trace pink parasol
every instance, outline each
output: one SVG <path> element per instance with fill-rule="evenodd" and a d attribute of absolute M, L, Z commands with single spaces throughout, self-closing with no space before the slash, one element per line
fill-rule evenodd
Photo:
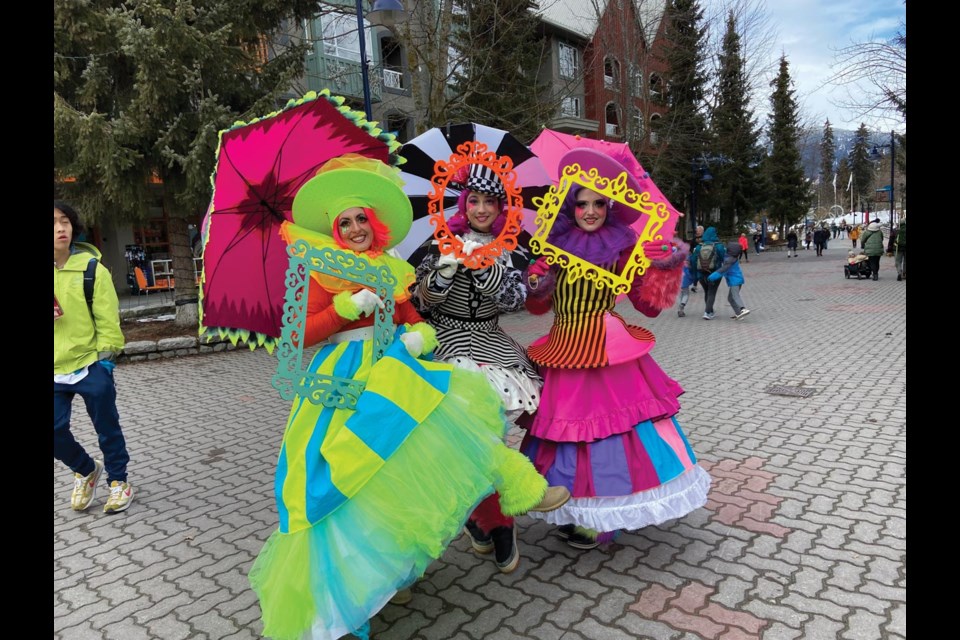
<path fill-rule="evenodd" d="M 344 99 L 324 90 L 318 95 L 312 92 L 300 100 L 290 101 L 283 110 L 221 132 L 217 162 L 213 178 L 213 197 L 204 222 L 204 264 L 201 295 L 201 333 L 215 329 L 235 339 L 247 339 L 250 345 L 265 344 L 270 347 L 281 334 L 287 263 L 286 243 L 279 235 L 280 224 L 292 220 L 292 202 L 297 191 L 326 161 L 347 153 L 355 153 L 394 165 L 399 162 L 395 137 L 367 122 L 362 113 L 343 106 Z M 254 334 L 258 340 L 249 340 L 249 334 Z"/>

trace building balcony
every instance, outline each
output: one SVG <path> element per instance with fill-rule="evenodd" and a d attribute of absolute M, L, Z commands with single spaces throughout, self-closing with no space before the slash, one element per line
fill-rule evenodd
<path fill-rule="evenodd" d="M 600 122 L 580 117 L 574 117 L 561 115 L 548 122 L 548 128 L 561 132 L 574 134 L 581 133 L 596 135 Z"/>
<path fill-rule="evenodd" d="M 402 72 L 391 69 L 384 68 L 383 71 L 383 79 L 384 87 L 395 90 L 400 91 L 404 90 L 404 75 Z"/>
<path fill-rule="evenodd" d="M 320 91 L 326 87 L 335 95 L 363 99 L 363 83 L 360 63 L 357 61 L 313 53 L 306 55 L 306 70 L 305 74 L 308 91 Z M 374 68 L 369 68 L 368 72 L 371 102 L 378 102 L 382 101 L 382 89 L 384 81 L 379 71 Z"/>

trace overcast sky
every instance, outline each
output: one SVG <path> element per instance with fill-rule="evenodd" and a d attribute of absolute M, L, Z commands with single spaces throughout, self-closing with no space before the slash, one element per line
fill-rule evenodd
<path fill-rule="evenodd" d="M 822 86 L 835 71 L 835 52 L 854 43 L 892 40 L 906 16 L 906 7 L 903 0 L 767 0 L 753 0 L 752 4 L 768 14 L 770 27 L 778 35 L 766 53 L 770 63 L 767 67 L 775 74 L 779 57 L 786 54 L 804 118 L 808 122 L 821 124 L 828 117 L 833 128 L 854 130 L 863 121 L 873 130 L 905 129 L 903 122 L 870 120 L 844 109 L 839 105 L 847 99 L 846 87 Z M 702 0 L 706 15 L 730 4 L 730 0 Z M 770 88 L 764 85 L 758 103 L 758 111 L 765 114 L 768 109 Z"/>

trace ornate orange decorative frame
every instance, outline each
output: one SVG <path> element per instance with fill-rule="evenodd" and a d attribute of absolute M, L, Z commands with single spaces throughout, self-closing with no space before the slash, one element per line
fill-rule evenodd
<path fill-rule="evenodd" d="M 428 198 L 428 210 L 431 224 L 435 226 L 434 236 L 438 242 L 441 254 L 453 254 L 458 260 L 462 259 L 464 266 L 471 269 L 479 269 L 491 266 L 500 254 L 517 248 L 517 236 L 521 229 L 523 201 L 516 180 L 512 159 L 507 156 L 498 156 L 493 152 L 489 151 L 486 144 L 474 141 L 468 141 L 459 145 L 449 161 L 437 160 L 431 180 L 434 189 Z M 476 249 L 468 256 L 462 252 L 463 242 L 450 231 L 443 214 L 443 196 L 449 183 L 458 170 L 472 164 L 487 166 L 499 177 L 504 186 L 506 205 L 506 222 L 499 235 L 490 243 Z"/>

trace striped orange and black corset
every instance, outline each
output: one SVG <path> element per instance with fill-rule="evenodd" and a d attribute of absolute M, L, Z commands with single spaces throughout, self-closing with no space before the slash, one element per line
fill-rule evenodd
<path fill-rule="evenodd" d="M 554 321 L 547 339 L 543 344 L 531 345 L 528 349 L 529 357 L 539 365 L 558 368 L 590 368 L 606 366 L 610 360 L 606 346 L 606 315 L 612 316 L 611 320 L 621 322 L 629 334 L 639 340 L 653 340 L 653 334 L 645 329 L 627 324 L 613 309 L 616 302 L 616 296 L 609 287 L 598 288 L 593 281 L 581 278 L 572 283 L 567 280 L 567 270 L 561 269 L 553 295 Z"/>

